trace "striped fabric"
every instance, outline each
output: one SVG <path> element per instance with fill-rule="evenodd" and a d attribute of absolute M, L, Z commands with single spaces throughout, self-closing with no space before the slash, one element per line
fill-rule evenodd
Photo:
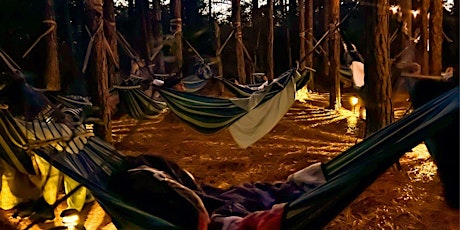
<path fill-rule="evenodd" d="M 245 115 L 253 109 L 265 103 L 279 93 L 294 79 L 295 69 L 291 69 L 275 80 L 264 89 L 247 95 L 246 97 L 234 98 L 220 98 L 198 95 L 186 92 L 182 92 L 166 88 L 160 90 L 160 93 L 167 103 L 169 108 L 184 121 L 193 128 L 202 133 L 214 133 L 230 125 Z"/>

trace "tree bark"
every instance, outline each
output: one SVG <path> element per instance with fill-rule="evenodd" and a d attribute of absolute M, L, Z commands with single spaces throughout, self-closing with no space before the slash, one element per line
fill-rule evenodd
<path fill-rule="evenodd" d="M 306 60 L 305 53 L 306 55 L 306 50 L 305 46 L 306 38 L 305 33 L 306 35 L 305 26 L 305 4 L 304 0 L 298 0 L 299 16 L 299 53 L 300 67 L 303 68 L 306 66 Z"/>
<path fill-rule="evenodd" d="M 146 65 L 152 64 L 150 58 L 152 57 L 154 46 L 154 41 L 152 28 L 151 21 L 148 14 L 149 8 L 149 1 L 147 0 L 136 0 L 136 12 L 140 18 L 141 31 L 142 37 L 142 43 L 144 43 L 140 46 L 143 47 L 140 52 L 143 54 L 145 61 Z"/>
<path fill-rule="evenodd" d="M 431 35 L 429 40 L 430 42 L 430 75 L 441 75 L 442 69 L 442 51 L 443 31 L 442 27 L 443 23 L 443 0 L 432 0 L 430 19 L 431 23 L 430 24 L 430 29 Z"/>
<path fill-rule="evenodd" d="M 367 87 L 366 96 L 366 136 L 368 136 L 389 124 L 393 122 L 392 88 L 389 67 L 390 60 L 389 53 L 389 4 L 388 0 L 368 0 L 365 13 L 365 36 L 366 40 L 365 51 L 366 56 L 365 75 L 365 83 Z"/>
<path fill-rule="evenodd" d="M 323 48 L 325 52 L 325 55 L 323 55 L 323 60 L 322 64 L 323 76 L 326 82 L 326 84 L 331 84 L 329 81 L 329 70 L 330 66 L 329 53 L 329 36 L 324 39 L 323 46 Z M 326 33 L 330 28 L 329 29 L 330 19 L 330 1 L 332 0 L 324 0 L 323 3 L 323 23 L 324 33 Z"/>
<path fill-rule="evenodd" d="M 222 46 L 221 43 L 221 31 L 219 25 L 217 21 L 214 21 L 215 35 L 215 43 L 216 51 L 215 55 L 216 55 L 217 68 L 218 72 L 218 76 L 223 76 L 223 68 L 221 56 L 221 51 L 220 51 Z M 222 81 L 218 81 L 218 94 L 219 96 L 223 94 L 224 89 L 224 85 L 220 82 Z"/>
<path fill-rule="evenodd" d="M 243 37 L 242 30 L 241 19 L 241 15 L 240 0 L 232 0 L 232 19 L 235 31 L 236 46 L 236 50 L 237 68 L 238 72 L 239 82 L 245 84 L 246 82 L 246 76 L 244 59 L 243 42 L 242 35 Z"/>
<path fill-rule="evenodd" d="M 313 49 L 313 42 L 314 33 L 313 35 L 314 23 L 314 7 L 313 0 L 307 0 L 305 3 L 305 39 L 306 37 L 305 53 L 309 55 L 306 56 L 306 63 L 305 63 L 307 67 L 313 67 L 313 52 L 309 52 Z"/>
<path fill-rule="evenodd" d="M 402 44 L 408 46 L 410 43 L 410 39 L 412 36 L 412 18 L 413 16 L 411 11 L 412 9 L 412 0 L 402 0 L 401 2 L 400 0 L 402 15 L 402 22 L 403 28 L 402 26 L 401 32 L 407 35 L 408 36 L 402 36 Z M 402 49 L 406 48 L 403 45 Z"/>
<path fill-rule="evenodd" d="M 338 25 L 340 18 L 340 0 L 331 0 L 330 4 L 331 8 L 331 23 L 329 29 L 331 33 L 329 40 L 329 59 L 330 63 L 329 74 L 330 82 L 332 83 L 330 86 L 329 108 L 337 110 L 341 107 L 340 79 L 339 70 L 340 72 L 340 38 L 339 31 L 334 28 Z"/>
<path fill-rule="evenodd" d="M 429 29 L 429 24 L 428 13 L 430 4 L 430 0 L 422 0 L 421 17 L 421 40 L 420 38 L 421 46 L 421 74 L 426 75 L 430 74 L 429 73 L 429 55 L 428 51 Z"/>
<path fill-rule="evenodd" d="M 163 36 L 161 20 L 162 20 L 161 13 L 161 7 L 160 0 L 153 0 L 153 35 L 155 43 L 154 44 L 155 50 L 160 48 L 162 46 L 163 42 Z M 163 57 L 163 52 L 161 51 L 160 50 L 157 56 L 154 60 L 154 62 L 156 66 L 156 70 L 161 73 L 165 73 L 165 65 Z"/>
<path fill-rule="evenodd" d="M 269 16 L 268 24 L 269 22 L 269 27 L 267 39 L 268 39 L 267 44 L 268 44 L 267 51 L 267 65 L 268 63 L 267 70 L 267 76 L 270 81 L 274 79 L 274 58 L 273 54 L 274 32 L 274 23 L 273 4 L 274 6 L 273 0 L 268 0 L 269 7 L 268 18 Z"/>
<path fill-rule="evenodd" d="M 50 32 L 46 37 L 47 50 L 46 55 L 46 64 L 44 74 L 46 89 L 52 91 L 59 91 L 61 87 L 59 65 L 58 57 L 57 36 L 57 25 L 55 19 L 54 0 L 45 0 L 46 5 L 45 6 L 44 21 L 50 28 L 54 28 Z"/>
<path fill-rule="evenodd" d="M 177 62 L 178 72 L 182 67 L 183 62 L 182 45 L 182 27 L 181 8 L 182 10 L 181 4 L 181 0 L 172 0 L 170 5 L 171 9 L 172 17 L 170 21 L 170 28 L 171 32 L 174 36 L 175 40 L 175 46 L 173 50 L 174 53 L 177 58 Z"/>
<path fill-rule="evenodd" d="M 113 85 L 117 85 L 120 83 L 119 80 L 119 57 L 117 39 L 116 24 L 114 8 L 114 4 L 113 0 L 104 0 L 103 9 L 103 15 L 105 20 L 104 27 L 104 34 L 108 44 L 109 48 L 107 55 L 109 55 L 108 67 L 109 87 L 110 89 Z"/>
<path fill-rule="evenodd" d="M 87 25 L 92 35 L 93 46 L 91 52 L 89 65 L 88 90 L 93 100 L 93 105 L 100 107 L 100 118 L 102 121 L 102 125 L 95 124 L 94 129 L 94 134 L 104 140 L 110 143 L 112 142 L 110 112 L 108 105 L 108 100 L 109 95 L 108 86 L 108 71 L 107 66 L 106 51 L 104 43 L 103 20 L 103 11 L 102 7 L 103 3 L 102 0 L 87 0 L 85 4 L 87 16 Z"/>

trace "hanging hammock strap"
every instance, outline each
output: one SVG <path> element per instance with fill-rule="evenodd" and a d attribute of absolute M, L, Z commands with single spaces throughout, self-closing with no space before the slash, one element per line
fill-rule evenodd
<path fill-rule="evenodd" d="M 55 21 L 53 20 L 43 20 L 42 22 L 50 25 L 49 29 L 46 31 L 36 39 L 36 40 L 27 51 L 23 54 L 22 58 L 25 58 L 33 48 L 37 45 L 40 40 L 49 34 L 54 30 L 56 29 L 57 25 Z"/>

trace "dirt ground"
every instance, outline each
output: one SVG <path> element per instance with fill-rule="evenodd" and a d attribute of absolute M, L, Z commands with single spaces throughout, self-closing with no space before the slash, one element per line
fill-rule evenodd
<path fill-rule="evenodd" d="M 153 120 L 139 121 L 128 118 L 122 118 L 113 121 L 113 135 L 116 148 L 126 154 L 154 153 L 163 155 L 193 173 L 198 181 L 223 188 L 249 181 L 273 181 L 285 179 L 288 175 L 315 162 L 325 162 L 363 139 L 364 121 L 358 118 L 358 109 L 353 110 L 349 104 L 349 93 L 343 96 L 343 109 L 337 111 L 327 110 L 328 94 L 311 93 L 303 96 L 303 101 L 296 101 L 294 105 L 269 134 L 247 149 L 241 149 L 235 143 L 226 129 L 212 135 L 205 135 L 192 130 L 171 113 L 167 113 Z M 442 186 L 436 173 L 436 167 L 431 160 L 425 146 L 421 144 L 400 159 L 401 171 L 391 168 L 376 181 L 348 207 L 328 225 L 325 229 L 421 229 L 451 230 L 460 229 L 459 212 L 451 209 L 445 204 L 442 192 Z M 82 213 L 87 230 L 106 229 L 115 229 L 108 216 L 95 202 L 87 205 Z M 11 217 L 13 211 L 2 211 L 0 217 L 4 221 L 5 229 L 24 229 L 28 224 L 27 220 L 18 220 Z M 404 95 L 394 99 L 394 104 L 396 117 L 402 117 L 409 105 Z M 37 225 L 30 229 L 47 229 L 60 224 L 57 217 L 55 222 Z M 57 216 L 66 205 L 60 205 L 56 211 Z"/>

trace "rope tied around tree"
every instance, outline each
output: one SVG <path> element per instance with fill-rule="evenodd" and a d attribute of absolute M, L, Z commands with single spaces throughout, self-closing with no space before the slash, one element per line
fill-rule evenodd
<path fill-rule="evenodd" d="M 180 18 L 172 18 L 170 21 L 170 27 L 171 31 L 175 32 L 174 33 L 174 34 L 178 32 L 182 32 L 182 19 Z"/>
<path fill-rule="evenodd" d="M 88 27 L 86 25 L 85 27 L 87 31 L 90 36 L 90 39 L 85 56 L 84 63 L 83 61 L 82 73 L 85 73 L 86 71 L 90 55 L 94 44 L 95 36 L 99 33 L 103 32 L 103 24 L 102 20 L 99 24 L 99 25 L 95 32 L 91 35 L 91 33 Z"/>
<path fill-rule="evenodd" d="M 23 54 L 22 58 L 25 58 L 30 52 L 38 43 L 41 39 L 48 35 L 54 30 L 56 29 L 57 25 L 56 21 L 52 20 L 43 20 L 42 23 L 49 24 L 50 26 L 48 30 L 46 31 L 36 39 L 36 40 L 27 51 Z"/>

